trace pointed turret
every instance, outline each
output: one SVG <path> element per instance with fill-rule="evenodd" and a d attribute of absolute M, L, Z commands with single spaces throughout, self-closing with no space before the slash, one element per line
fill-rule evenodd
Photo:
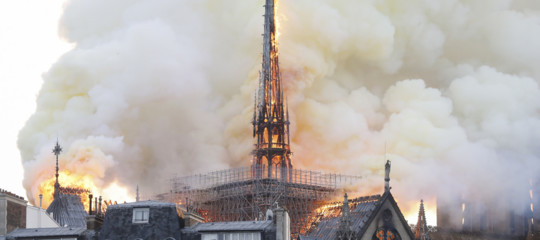
<path fill-rule="evenodd" d="M 277 178 L 286 181 L 290 180 L 292 165 L 290 157 L 291 153 L 289 143 L 289 119 L 283 92 L 279 67 L 278 52 L 276 37 L 275 10 L 274 0 L 266 0 L 263 41 L 263 51 L 262 68 L 259 77 L 258 91 L 256 92 L 254 113 L 253 120 L 253 130 L 254 138 L 256 138 L 255 149 L 253 150 L 252 169 L 257 178 Z"/>
<path fill-rule="evenodd" d="M 423 200 L 421 200 L 418 218 L 418 221 L 416 225 L 415 234 L 415 239 L 418 240 L 431 240 L 431 238 L 429 235 L 429 233 L 426 220 L 424 207 Z"/>
<path fill-rule="evenodd" d="M 353 230 L 351 220 L 349 203 L 348 202 L 348 197 L 347 193 L 345 193 L 342 208 L 342 215 L 340 220 L 340 224 L 337 235 L 338 236 L 338 240 L 352 240 L 356 239 L 356 232 Z"/>
<path fill-rule="evenodd" d="M 59 174 L 58 157 L 59 155 L 62 151 L 62 149 L 59 144 L 57 139 L 57 141 L 55 147 L 54 147 L 52 152 L 55 154 L 56 158 L 56 163 L 55 178 L 56 176 L 54 187 L 54 198 L 57 199 L 60 193 L 60 186 L 58 178 L 59 178 Z"/>

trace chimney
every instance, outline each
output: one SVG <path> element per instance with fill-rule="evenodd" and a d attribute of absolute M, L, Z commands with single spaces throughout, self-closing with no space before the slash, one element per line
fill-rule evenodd
<path fill-rule="evenodd" d="M 39 196 L 40 200 L 39 210 L 37 216 L 38 228 L 41 228 L 42 226 L 41 222 L 42 206 L 42 200 L 43 196 L 40 192 Z"/>
<path fill-rule="evenodd" d="M 274 209 L 274 222 L 276 225 L 276 240 L 290 240 L 291 233 L 290 230 L 290 220 L 288 212 L 284 209 L 280 207 Z"/>
<path fill-rule="evenodd" d="M 191 227 L 199 223 L 203 223 L 204 222 L 204 218 L 196 213 L 194 212 L 183 212 L 182 215 L 183 215 L 184 223 L 186 227 Z"/>
<path fill-rule="evenodd" d="M 99 196 L 99 204 L 98 202 L 99 206 L 98 204 L 97 214 L 100 215 L 101 215 L 101 211 L 102 207 L 101 209 L 102 202 L 102 198 L 103 197 Z"/>
<path fill-rule="evenodd" d="M 90 215 L 86 216 L 87 225 L 87 229 L 89 230 L 93 230 L 98 231 L 100 230 L 103 223 L 103 219 L 101 217 L 94 215 Z"/>
<path fill-rule="evenodd" d="M 91 194 L 89 194 L 89 215 L 92 215 L 92 205 L 93 195 Z"/>

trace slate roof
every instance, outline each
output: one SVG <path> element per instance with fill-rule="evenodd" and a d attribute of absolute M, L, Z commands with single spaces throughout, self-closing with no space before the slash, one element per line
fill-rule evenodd
<path fill-rule="evenodd" d="M 86 228 L 86 218 L 87 214 L 81 201 L 80 196 L 76 195 L 64 194 L 60 194 L 49 206 L 46 211 L 48 214 L 52 213 L 54 219 L 60 226 L 75 227 L 81 227 Z"/>
<path fill-rule="evenodd" d="M 19 228 L 6 235 L 7 239 L 13 238 L 17 238 L 44 237 L 77 237 L 82 235 L 86 230 L 86 228 L 80 227 L 61 227 L 57 228 L 37 228 L 23 229 Z"/>
<path fill-rule="evenodd" d="M 176 204 L 167 202 L 149 201 L 142 201 L 138 202 L 126 203 L 108 206 L 100 233 L 100 238 L 105 240 L 130 239 L 154 239 L 159 240 L 171 237 L 175 239 L 180 239 L 181 231 L 184 223 L 179 214 Z M 144 223 L 133 223 L 133 208 L 149 208 L 148 222 Z"/>
<path fill-rule="evenodd" d="M 146 201 L 144 201 L 125 203 L 121 204 L 109 205 L 107 210 L 112 209 L 130 208 L 147 207 L 176 207 L 176 204 L 167 202 L 155 201 L 150 200 Z"/>
<path fill-rule="evenodd" d="M 306 236 L 300 236 L 300 240 L 313 240 L 336 239 L 340 224 L 342 207 L 342 202 L 337 202 L 330 205 L 331 207 L 326 208 L 318 215 L 314 226 L 307 232 Z M 353 229 L 362 229 L 368 225 L 370 217 L 374 213 L 377 206 L 381 203 L 383 198 L 379 195 L 374 195 L 372 196 L 362 197 L 349 200 L 351 222 Z"/>
<path fill-rule="evenodd" d="M 219 222 L 199 223 L 193 227 L 194 230 L 200 232 L 218 232 L 241 231 L 262 231 L 269 230 L 275 227 L 272 220 L 266 221 L 248 221 L 226 222 Z"/>

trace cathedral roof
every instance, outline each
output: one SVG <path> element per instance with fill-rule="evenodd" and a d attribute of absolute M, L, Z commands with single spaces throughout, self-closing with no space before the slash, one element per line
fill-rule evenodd
<path fill-rule="evenodd" d="M 401 225 L 406 227 L 404 234 L 413 238 L 413 234 L 389 190 L 382 195 L 367 196 L 349 200 L 350 212 L 350 221 L 353 229 L 358 237 L 362 237 L 379 212 L 381 213 L 383 204 L 388 206 L 388 202 L 398 215 Z M 300 235 L 300 240 L 315 240 L 338 239 L 337 235 L 341 222 L 341 216 L 342 206 L 340 203 L 336 203 L 325 209 L 321 212 L 308 231 L 305 236 Z"/>
<path fill-rule="evenodd" d="M 48 214 L 53 213 L 53 218 L 60 226 L 75 227 L 86 227 L 86 218 L 87 214 L 81 201 L 80 196 L 76 195 L 66 194 L 59 194 L 53 201 L 49 206 L 46 211 Z"/>
<path fill-rule="evenodd" d="M 312 227 L 305 236 L 301 236 L 301 240 L 336 239 L 341 221 L 340 220 L 342 211 L 342 207 L 341 203 L 331 204 L 331 207 L 324 209 L 315 220 L 316 226 Z M 381 201 L 381 195 L 373 195 L 349 200 L 351 225 L 353 229 L 363 229 L 368 221 L 370 217 Z"/>

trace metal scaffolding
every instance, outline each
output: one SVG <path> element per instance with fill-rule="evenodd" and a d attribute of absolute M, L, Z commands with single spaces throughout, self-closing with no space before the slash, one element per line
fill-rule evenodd
<path fill-rule="evenodd" d="M 361 177 L 304 170 L 292 169 L 290 179 L 285 179 L 278 176 L 261 178 L 258 174 L 265 169 L 253 169 L 253 167 L 243 167 L 200 174 L 180 177 L 176 176 L 171 179 L 171 188 L 169 193 L 158 195 L 157 199 L 184 205 L 188 211 L 198 212 L 207 221 L 243 221 L 260 219 L 267 209 L 277 204 L 288 210 L 291 220 L 291 232 L 293 236 L 303 233 L 314 219 L 316 209 L 328 203 L 336 197 L 336 191 L 346 186 L 357 184 Z"/>

